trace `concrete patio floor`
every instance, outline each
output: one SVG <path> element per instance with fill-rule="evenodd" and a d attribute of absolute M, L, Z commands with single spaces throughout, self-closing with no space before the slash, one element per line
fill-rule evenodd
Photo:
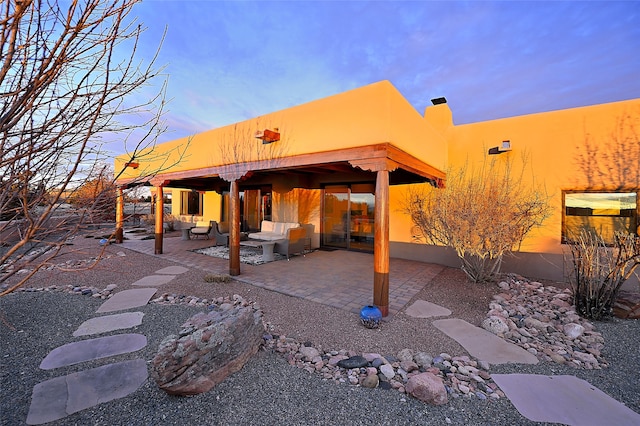
<path fill-rule="evenodd" d="M 356 313 L 365 305 L 373 303 L 373 255 L 368 253 L 354 252 L 340 250 L 332 251 L 317 250 L 302 256 L 294 256 L 289 261 L 284 260 L 258 265 L 241 264 L 241 274 L 234 279 L 259 287 Z M 122 247 L 173 261 L 181 265 L 215 273 L 228 273 L 229 268 L 228 260 L 195 253 L 191 250 L 215 245 L 213 240 L 183 240 L 178 237 L 164 237 L 163 254 L 154 255 L 154 240 L 125 240 Z M 391 258 L 390 262 L 389 285 L 389 311 L 392 316 L 403 308 L 425 285 L 445 268 L 440 265 Z"/>

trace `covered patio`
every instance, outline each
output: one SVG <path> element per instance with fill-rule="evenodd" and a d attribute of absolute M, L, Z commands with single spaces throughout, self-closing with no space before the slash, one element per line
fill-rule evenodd
<path fill-rule="evenodd" d="M 273 209 L 277 209 L 275 194 L 282 200 L 298 191 L 321 192 L 325 194 L 330 186 L 343 185 L 359 194 L 369 194 L 366 214 L 360 214 L 361 209 L 345 209 L 349 216 L 358 216 L 360 221 L 355 231 L 357 239 L 369 245 L 367 251 L 373 251 L 372 263 L 368 265 L 369 294 L 385 316 L 390 309 L 389 292 L 390 257 L 389 252 L 391 186 L 406 184 L 431 184 L 438 187 L 443 185 L 447 175 L 442 171 L 447 159 L 447 140 L 439 128 L 451 124 L 450 110 L 440 108 L 434 115 L 437 126 L 425 120 L 389 81 L 383 81 L 325 98 L 226 126 L 199 133 L 193 136 L 163 143 L 135 157 L 124 155 L 115 158 L 115 169 L 119 188 L 116 219 L 116 239 L 121 242 L 123 219 L 122 211 L 123 189 L 132 185 L 144 183 L 153 186 L 157 194 L 162 194 L 164 188 L 202 192 L 204 196 L 224 193 L 228 203 L 222 208 L 215 199 L 209 211 L 199 213 L 203 221 L 224 219 L 228 224 L 230 254 L 228 264 L 228 273 L 233 276 L 241 275 L 239 252 L 241 236 L 241 191 L 268 185 L 274 197 Z M 290 199 L 283 203 L 290 210 L 287 218 L 272 216 L 275 221 L 298 223 L 302 226 L 313 225 L 312 237 L 326 236 L 337 220 L 335 215 L 325 222 L 324 198 L 312 206 L 316 221 L 311 221 L 300 216 L 301 200 Z M 162 254 L 166 249 L 163 243 L 162 200 L 160 195 L 156 207 L 155 254 Z M 410 231 L 398 237 L 403 242 L 411 238 Z M 179 215 L 189 215 L 190 211 L 180 211 Z M 250 271 L 242 266 L 242 275 Z M 342 238 L 336 231 L 336 240 Z M 322 242 L 312 246 L 322 247 Z"/>
<path fill-rule="evenodd" d="M 373 255 L 368 253 L 317 250 L 304 256 L 293 256 L 290 261 L 282 260 L 260 265 L 251 265 L 243 264 L 243 274 L 234 278 L 242 282 L 259 287 L 356 313 L 364 306 L 371 303 L 371 281 L 373 277 Z M 399 259 L 390 259 L 389 302 L 389 315 L 396 314 L 430 281 L 446 267 L 438 265 Z M 208 272 L 224 274 L 228 272 L 228 260 L 196 253 L 191 250 L 213 245 L 210 240 L 183 240 L 176 235 L 165 239 L 163 257 L 184 266 L 195 268 Z M 154 256 L 154 240 L 125 240 L 122 247 Z"/>
<path fill-rule="evenodd" d="M 229 190 L 229 250 L 228 273 L 233 276 L 241 275 L 240 255 L 241 227 L 240 198 L 240 188 L 261 185 L 286 182 L 285 189 L 301 188 L 319 190 L 332 183 L 352 183 L 370 182 L 374 189 L 373 255 L 371 264 L 367 263 L 368 271 L 358 275 L 367 277 L 369 284 L 373 281 L 373 304 L 379 307 L 383 316 L 387 316 L 391 307 L 389 299 L 389 275 L 390 271 L 389 248 L 389 185 L 419 183 L 429 183 L 435 186 L 444 185 L 445 173 L 388 143 L 366 146 L 236 163 L 190 170 L 161 173 L 146 180 L 156 188 L 157 194 L 162 194 L 164 188 L 185 188 L 193 190 L 224 192 Z M 156 196 L 155 237 L 154 254 L 162 254 L 166 252 L 163 236 L 163 196 Z M 131 183 L 121 178 L 118 194 L 116 217 L 116 242 L 122 242 L 123 222 L 123 189 Z M 372 304 L 370 297 L 366 304 Z M 140 180 L 132 179 L 139 185 Z M 324 232 L 321 225 L 320 233 Z M 371 286 L 368 291 L 371 296 Z"/>

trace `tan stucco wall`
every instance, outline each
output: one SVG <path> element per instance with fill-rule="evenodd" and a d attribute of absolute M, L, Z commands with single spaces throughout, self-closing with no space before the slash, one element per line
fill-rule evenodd
<path fill-rule="evenodd" d="M 487 156 L 488 149 L 497 146 L 504 140 L 511 140 L 512 152 L 499 154 L 500 159 L 510 156 L 516 159 L 526 153 L 529 170 L 524 176 L 531 182 L 536 181 L 544 186 L 549 196 L 553 213 L 551 217 L 545 221 L 542 228 L 534 230 L 523 245 L 522 251 L 535 252 L 561 253 L 562 189 L 584 189 L 588 186 L 582 167 L 578 160 L 578 154 L 584 150 L 585 139 L 589 138 L 602 146 L 609 141 L 614 140 L 621 117 L 630 114 L 635 115 L 636 131 L 640 130 L 640 99 L 529 115 L 458 126 L 454 128 L 449 141 L 449 165 L 455 167 L 462 166 L 467 161 L 473 165 L 481 164 Z M 627 132 L 633 131 L 628 127 Z"/>
<path fill-rule="evenodd" d="M 371 85 L 260 117 L 195 135 L 184 153 L 188 138 L 157 145 L 154 156 L 157 161 L 146 161 L 144 156 L 137 159 L 142 165 L 137 169 L 128 168 L 123 178 L 144 175 L 160 167 L 158 161 L 178 161 L 180 153 L 185 156 L 167 171 L 191 170 L 231 162 L 240 162 L 279 156 L 288 156 L 389 142 L 421 160 L 442 170 L 452 167 L 460 167 L 466 163 L 478 166 L 487 158 L 487 150 L 507 139 L 511 142 L 512 152 L 499 154 L 498 159 L 517 158 L 526 152 L 528 169 L 527 179 L 544 185 L 550 197 L 553 213 L 542 228 L 533 231 L 522 247 L 523 252 L 561 254 L 562 189 L 584 189 L 587 185 L 580 165 L 576 163 L 578 153 L 583 150 L 585 139 L 603 145 L 615 138 L 621 118 L 629 115 L 636 127 L 622 132 L 640 132 L 640 99 L 529 115 L 457 126 L 453 125 L 452 114 L 447 104 L 426 107 L 424 118 L 414 109 L 389 81 L 383 81 Z M 296 221 L 314 225 L 314 246 L 319 245 L 321 191 L 292 189 L 296 182 L 275 180 L 273 184 L 273 220 Z M 390 241 L 400 243 L 410 243 L 412 225 L 408 216 L 401 212 L 406 189 L 403 185 L 390 188 Z M 203 215 L 198 221 L 220 220 L 220 194 L 206 192 Z M 256 129 L 280 128 L 282 141 L 269 145 L 262 145 L 254 136 Z M 173 215 L 179 215 L 179 195 L 176 191 L 173 196 Z M 222 147 L 241 147 L 232 155 L 222 155 Z M 306 198 L 312 209 L 301 209 L 297 202 Z M 122 156 L 116 159 L 116 172 L 127 158 Z"/>
<path fill-rule="evenodd" d="M 182 171 L 233 163 L 328 151 L 388 142 L 437 168 L 445 167 L 447 153 L 446 142 L 442 135 L 414 109 L 389 81 L 382 81 L 377 83 L 242 122 L 197 134 L 190 138 L 184 138 L 158 145 L 153 155 L 141 155 L 137 160 L 140 164 L 138 169 L 127 168 L 121 179 L 145 175 L 161 169 L 165 172 Z M 256 130 L 279 128 L 281 141 L 264 146 L 254 137 Z M 129 157 L 125 155 L 116 158 L 115 169 L 119 172 Z M 168 169 L 160 164 L 173 164 Z"/>

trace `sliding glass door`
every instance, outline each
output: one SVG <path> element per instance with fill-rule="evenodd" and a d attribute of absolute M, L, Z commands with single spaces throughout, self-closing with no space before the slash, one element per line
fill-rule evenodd
<path fill-rule="evenodd" d="M 323 246 L 356 250 L 373 251 L 374 225 L 374 205 L 375 201 L 373 184 L 352 184 L 350 185 L 337 185 L 325 187 L 323 205 L 323 227 L 322 242 Z"/>

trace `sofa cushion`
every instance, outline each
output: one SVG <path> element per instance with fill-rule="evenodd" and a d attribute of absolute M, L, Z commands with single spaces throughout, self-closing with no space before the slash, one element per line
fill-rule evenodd
<path fill-rule="evenodd" d="M 271 241 L 280 240 L 284 239 L 284 235 L 271 232 L 259 232 L 255 233 L 249 233 L 247 238 L 259 240 L 264 240 Z"/>
<path fill-rule="evenodd" d="M 285 224 L 281 222 L 275 222 L 273 228 L 272 232 L 277 234 L 284 235 L 284 226 Z"/>
<path fill-rule="evenodd" d="M 259 232 L 273 232 L 274 230 L 274 222 L 266 220 L 263 220 L 261 223 L 261 231 Z"/>

